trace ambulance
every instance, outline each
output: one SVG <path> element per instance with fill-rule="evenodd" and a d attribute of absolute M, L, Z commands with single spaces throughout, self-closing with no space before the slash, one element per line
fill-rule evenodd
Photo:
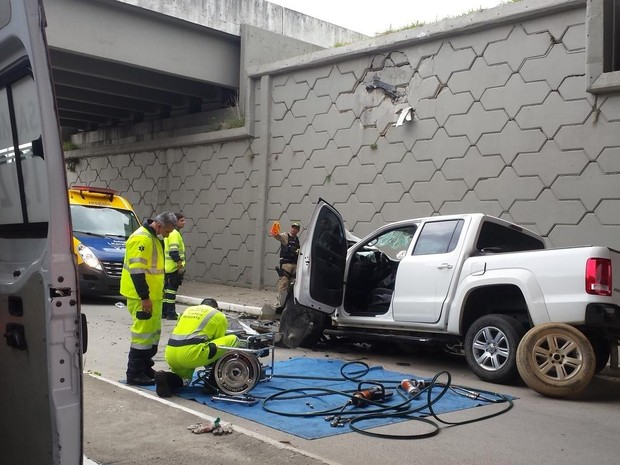
<path fill-rule="evenodd" d="M 115 191 L 107 188 L 74 185 L 68 189 L 73 239 L 73 249 L 78 269 L 80 295 L 120 295 L 120 279 L 124 256 L 126 239 L 141 225 L 130 203 Z"/>

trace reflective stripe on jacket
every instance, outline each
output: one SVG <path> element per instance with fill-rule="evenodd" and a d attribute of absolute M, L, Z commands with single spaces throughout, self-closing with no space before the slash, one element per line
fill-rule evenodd
<path fill-rule="evenodd" d="M 182 261 L 183 266 L 185 266 L 185 246 L 180 230 L 174 229 L 167 238 L 164 239 L 165 249 L 165 273 L 171 273 L 178 270 L 177 260 L 175 257 Z"/>
<path fill-rule="evenodd" d="M 176 347 L 198 344 L 210 341 L 225 334 L 228 324 L 226 317 L 219 311 L 207 305 L 198 305 L 189 307 L 183 312 L 171 334 L 168 343 L 169 346 Z"/>
<path fill-rule="evenodd" d="M 132 274 L 144 274 L 149 288 L 149 298 L 155 300 L 163 300 L 164 278 L 164 253 L 161 241 L 142 225 L 128 239 L 126 243 L 126 249 L 123 267 L 121 275 L 120 291 L 122 295 L 128 298 L 140 299 L 131 277 Z"/>

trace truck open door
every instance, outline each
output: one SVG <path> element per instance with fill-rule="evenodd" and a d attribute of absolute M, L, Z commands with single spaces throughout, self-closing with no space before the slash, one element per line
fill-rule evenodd
<path fill-rule="evenodd" d="M 64 163 L 45 38 L 45 18 L 41 0 L 2 0 L 0 4 L 0 326 L 4 336 L 0 342 L 0 462 L 4 464 L 71 465 L 82 463 L 82 373 L 83 327 L 77 294 L 75 266 L 71 252 L 71 233 Z"/>
<path fill-rule="evenodd" d="M 344 278 L 347 249 L 346 233 L 341 215 L 328 203 L 320 199 L 314 210 L 305 239 L 302 244 L 297 266 L 295 289 L 295 297 L 300 304 L 331 314 L 343 302 Z"/>
<path fill-rule="evenodd" d="M 314 210 L 306 235 L 303 239 L 298 260 L 294 290 L 294 301 L 289 301 L 281 316 L 280 329 L 283 344 L 291 348 L 307 344 L 319 337 L 327 314 L 333 313 L 343 302 L 344 290 L 344 279 L 347 251 L 347 235 L 341 215 L 328 203 L 320 199 Z"/>

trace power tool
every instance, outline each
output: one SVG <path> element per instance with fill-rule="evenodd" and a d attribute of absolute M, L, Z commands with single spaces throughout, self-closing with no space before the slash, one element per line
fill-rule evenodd
<path fill-rule="evenodd" d="M 380 384 L 366 389 L 362 389 L 362 382 L 358 386 L 358 390 L 353 393 L 351 398 L 349 402 L 351 405 L 359 407 L 369 404 L 369 401 L 377 402 L 381 402 L 392 395 L 392 392 L 386 392 L 384 386 Z"/>

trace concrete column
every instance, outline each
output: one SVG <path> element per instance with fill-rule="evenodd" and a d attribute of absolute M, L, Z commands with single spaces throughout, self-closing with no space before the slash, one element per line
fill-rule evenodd
<path fill-rule="evenodd" d="M 253 263 L 252 284 L 252 289 L 262 289 L 264 284 L 264 270 L 266 230 L 266 216 L 268 196 L 270 161 L 271 116 L 271 76 L 265 75 L 261 77 L 260 85 L 259 128 L 259 142 L 256 146 L 258 161 L 259 159 L 260 179 L 259 184 L 257 187 L 257 204 L 261 206 L 258 210 L 255 227 L 255 246 Z"/>

